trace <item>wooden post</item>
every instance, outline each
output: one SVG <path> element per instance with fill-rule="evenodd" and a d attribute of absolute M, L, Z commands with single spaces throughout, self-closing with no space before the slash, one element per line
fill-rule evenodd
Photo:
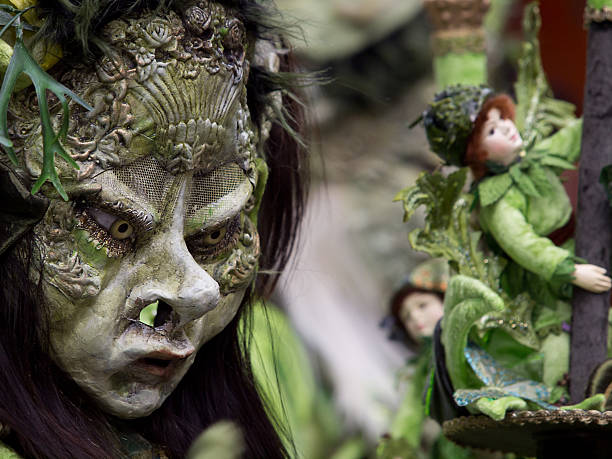
<path fill-rule="evenodd" d="M 611 252 L 611 218 L 609 204 L 603 186 L 598 182 L 602 167 L 612 163 L 612 0 L 589 0 L 584 18 L 590 22 L 587 57 L 587 78 L 584 101 L 584 120 L 580 166 L 576 243 L 576 254 L 589 262 L 609 269 Z M 595 368 L 607 358 L 608 313 L 611 293 L 593 294 L 578 288 L 574 289 L 570 365 L 570 396 L 573 404 L 583 400 L 590 375 Z"/>
<path fill-rule="evenodd" d="M 487 83 L 487 63 L 485 49 L 485 35 L 483 27 L 484 17 L 489 8 L 490 0 L 425 0 L 424 5 L 434 29 L 432 40 L 432 46 L 434 54 L 434 73 L 439 91 L 450 84 L 470 84 L 475 85 Z"/>

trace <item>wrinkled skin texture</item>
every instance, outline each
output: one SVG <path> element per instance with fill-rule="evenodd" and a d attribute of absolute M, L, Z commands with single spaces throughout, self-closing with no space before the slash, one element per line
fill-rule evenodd
<path fill-rule="evenodd" d="M 416 292 L 407 296 L 403 301 L 401 306 L 399 315 L 402 322 L 407 331 L 414 340 L 418 342 L 422 337 L 431 337 L 438 321 L 442 316 L 444 311 L 442 302 L 439 296 L 432 293 Z"/>
<path fill-rule="evenodd" d="M 105 411 L 122 418 L 144 417 L 160 406 L 189 369 L 199 348 L 223 329 L 233 319 L 258 267 L 259 239 L 251 215 L 259 197 L 252 195 L 258 181 L 255 127 L 246 106 L 246 80 L 249 68 L 247 52 L 250 46 L 243 27 L 230 10 L 211 2 L 203 1 L 176 11 L 121 18 L 105 26 L 103 35 L 115 48 L 112 56 L 101 58 L 93 68 L 76 64 L 57 69 L 59 79 L 95 107 L 90 114 L 73 107 L 66 150 L 79 162 L 80 170 L 61 168 L 60 175 L 71 201 L 60 201 L 51 188 L 44 190 L 52 200 L 46 216 L 36 228 L 44 261 L 44 290 L 50 313 L 51 356 Z M 31 93 L 22 94 L 14 106 L 20 116 L 13 121 L 13 131 L 20 135 L 16 145 L 32 178 L 40 174 L 41 134 Z M 153 303 L 159 304 L 153 327 L 139 321 L 141 309 Z"/>

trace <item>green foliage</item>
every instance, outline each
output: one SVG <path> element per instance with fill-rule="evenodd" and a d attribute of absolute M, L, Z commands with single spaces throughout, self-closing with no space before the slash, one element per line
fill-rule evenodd
<path fill-rule="evenodd" d="M 495 285 L 503 267 L 500 263 L 490 264 L 490 260 L 481 251 L 478 246 L 481 236 L 481 232 L 471 230 L 469 223 L 470 210 L 473 197 L 462 193 L 468 169 L 464 168 L 446 177 L 439 173 L 422 173 L 418 178 L 415 186 L 404 189 L 394 199 L 403 202 L 405 214 L 404 221 L 410 219 L 418 207 L 424 206 L 426 211 L 425 228 L 412 230 L 409 239 L 414 249 L 429 253 L 433 257 L 443 257 L 450 261 L 452 268 L 458 273 L 479 279 L 489 285 Z"/>
<path fill-rule="evenodd" d="M 442 257 L 448 260 L 452 269 L 459 274 L 479 280 L 502 298 L 505 306 L 504 311 L 488 315 L 478 324 L 482 333 L 488 329 L 501 327 L 515 339 L 526 346 L 534 348 L 538 346 L 538 339 L 531 325 L 531 314 L 535 305 L 526 293 L 511 299 L 502 289 L 500 283 L 500 277 L 506 263 L 504 259 L 486 251 L 480 244 L 482 233 L 473 229 L 470 224 L 470 212 L 474 196 L 462 193 L 468 171 L 465 167 L 446 177 L 439 173 L 422 173 L 414 185 L 399 192 L 394 201 L 402 201 L 404 209 L 404 221 L 409 220 L 420 206 L 425 208 L 425 227 L 413 230 L 409 235 L 409 241 L 415 250 L 426 252 L 433 257 Z"/>
<path fill-rule="evenodd" d="M 0 143 L 14 165 L 18 165 L 17 158 L 11 141 L 8 136 L 7 114 L 10 99 L 15 89 L 19 77 L 23 72 L 31 79 L 35 89 L 39 105 L 43 139 L 43 166 L 40 176 L 33 186 L 31 194 L 37 193 L 45 182 L 50 181 L 63 199 L 68 201 L 68 197 L 61 183 L 56 169 L 55 156 L 57 154 L 73 167 L 79 169 L 78 165 L 64 149 L 60 141 L 65 139 L 67 134 L 69 118 L 69 108 L 66 95 L 88 110 L 93 108 L 67 88 L 55 80 L 42 69 L 28 51 L 23 41 L 23 26 L 19 18 L 29 9 L 19 10 L 12 8 L 7 11 L 17 13 L 8 21 L 0 32 L 1 37 L 10 26 L 16 26 L 16 39 L 12 56 L 5 74 L 0 92 Z M 62 106 L 62 122 L 58 133 L 53 128 L 47 100 L 47 91 L 51 91 L 59 100 Z"/>
<path fill-rule="evenodd" d="M 518 79 L 515 85 L 515 91 L 517 98 L 516 124 L 521 133 L 527 149 L 531 148 L 534 144 L 550 135 L 556 130 L 565 126 L 574 119 L 574 106 L 567 102 L 554 99 L 542 67 L 538 34 L 541 24 L 539 9 L 537 2 L 533 2 L 525 8 L 523 23 L 523 28 L 525 40 L 519 62 Z"/>

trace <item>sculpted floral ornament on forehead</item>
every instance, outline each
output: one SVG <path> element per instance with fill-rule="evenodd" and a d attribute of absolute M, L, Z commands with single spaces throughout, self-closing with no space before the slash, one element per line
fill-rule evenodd
<path fill-rule="evenodd" d="M 103 37 L 113 50 L 98 61 L 94 72 L 86 65 L 71 67 L 57 77 L 60 81 L 91 103 L 94 108 L 90 113 L 74 106 L 67 139 L 69 154 L 83 165 L 78 174 L 72 169 L 63 170 L 60 175 L 77 175 L 77 181 L 93 175 L 101 169 L 115 168 L 129 164 L 146 154 L 153 153 L 165 170 L 174 175 L 190 170 L 211 170 L 225 162 L 235 161 L 247 172 L 254 153 L 254 136 L 246 103 L 246 84 L 250 62 L 245 58 L 248 44 L 244 26 L 229 10 L 218 4 L 201 2 L 184 10 L 181 16 L 173 11 L 148 14 L 114 20 L 103 29 Z M 39 134 L 35 133 L 28 143 L 41 141 Z M 28 158 L 36 175 L 36 158 Z M 27 126 L 19 126 L 18 133 L 27 130 Z M 24 106 L 17 100 L 16 108 Z"/>

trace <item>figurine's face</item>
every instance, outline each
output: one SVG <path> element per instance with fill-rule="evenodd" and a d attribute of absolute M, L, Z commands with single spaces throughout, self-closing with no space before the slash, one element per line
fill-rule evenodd
<path fill-rule="evenodd" d="M 486 121 L 481 132 L 481 143 L 483 147 L 487 152 L 487 159 L 506 166 L 512 163 L 517 157 L 522 147 L 522 140 L 513 120 L 502 118 L 500 110 L 496 108 L 491 108 L 488 113 Z"/>
<path fill-rule="evenodd" d="M 111 58 L 102 58 L 93 69 L 82 66 L 67 68 L 59 78 L 95 107 L 90 113 L 74 109 L 65 149 L 79 162 L 80 171 L 64 167 L 60 176 L 71 199 L 68 203 L 54 197 L 43 221 L 35 228 L 44 258 L 44 290 L 49 309 L 52 359 L 108 412 L 122 418 L 144 417 L 160 406 L 190 368 L 200 347 L 222 330 L 233 319 L 256 270 L 260 247 L 254 219 L 258 198 L 254 193 L 262 163 L 256 156 L 252 126 L 246 104 L 247 45 L 242 26 L 224 7 L 205 1 L 182 11 L 125 18 L 110 23 L 103 32 L 118 52 Z M 40 171 L 41 139 L 37 118 L 24 113 L 14 128 L 25 135 L 22 150 L 31 175 Z"/>
<path fill-rule="evenodd" d="M 405 328 L 412 338 L 417 342 L 423 337 L 431 337 L 438 321 L 443 316 L 443 304 L 439 296 L 433 293 L 417 292 L 409 295 L 405 298 L 400 309 L 399 316 Z"/>

